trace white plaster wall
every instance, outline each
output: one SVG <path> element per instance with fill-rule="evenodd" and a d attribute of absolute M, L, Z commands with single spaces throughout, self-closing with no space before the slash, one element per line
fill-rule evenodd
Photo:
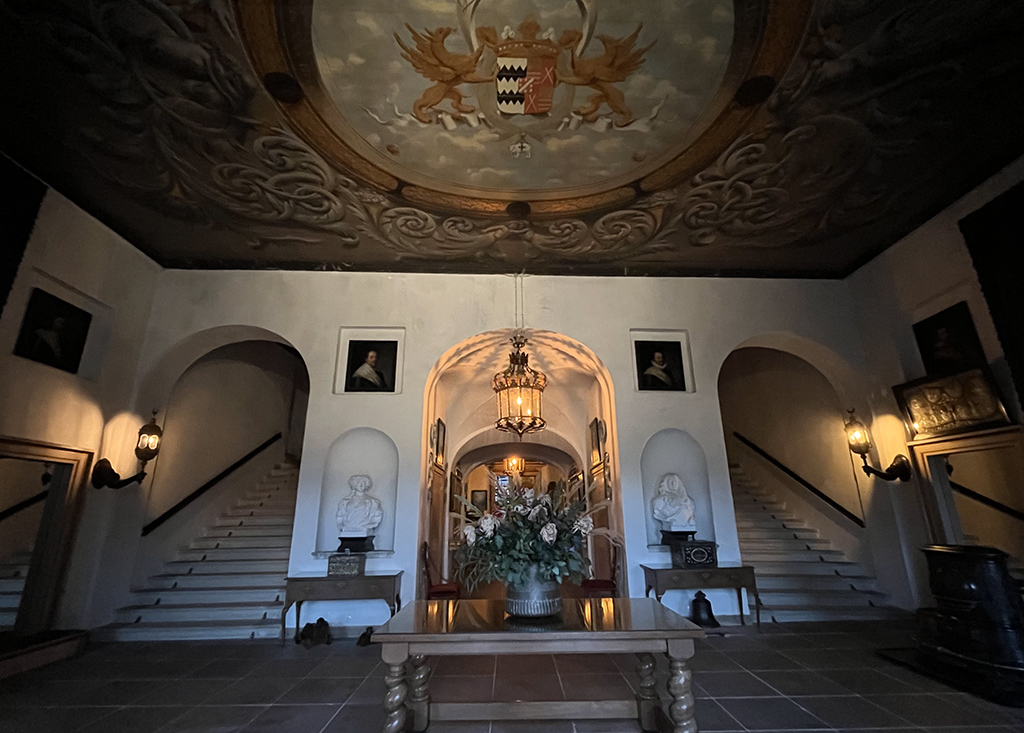
<path fill-rule="evenodd" d="M 260 341 L 248 341 L 222 347 L 201 358 L 183 374 L 173 388 L 164 415 L 160 415 L 165 435 L 160 453 L 153 465 L 146 519 L 152 520 L 278 432 L 287 433 L 295 368 L 299 360 L 279 345 Z"/>
<path fill-rule="evenodd" d="M 865 398 L 857 411 L 865 417 L 874 415 L 869 425 L 873 436 L 875 465 L 887 466 L 896 453 L 908 454 L 906 430 L 890 387 L 925 375 L 912 330 L 913 323 L 966 299 L 989 362 L 1002 359 L 1002 350 L 967 249 L 956 222 L 1024 179 L 1024 158 L 1021 158 L 925 223 L 846 279 L 856 307 L 857 321 L 865 348 Z M 861 483 L 868 521 L 887 527 L 876 536 L 875 558 L 892 558 L 892 563 L 878 562 L 879 578 L 890 587 L 899 587 L 909 571 L 913 578 L 912 595 L 903 599 L 909 608 L 927 600 L 927 571 L 922 554 L 916 549 L 931 541 L 921 503 L 921 488 L 916 483 L 899 485 L 873 480 Z M 1020 405 L 1009 380 L 1000 383 L 1012 404 Z"/>
<path fill-rule="evenodd" d="M 138 250 L 52 190 L 46 194 L 0 323 L 0 434 L 91 451 L 98 457 L 107 457 L 122 474 L 134 472 L 137 465 L 132 451 L 135 433 L 144 420 L 130 409 L 138 359 L 150 314 L 154 287 L 161 269 Z M 98 492 L 89 487 L 85 494 L 83 511 L 68 573 L 66 590 L 58 622 L 68 627 L 92 627 L 98 622 L 91 609 L 109 606 L 121 587 L 126 587 L 131 565 L 120 552 L 124 517 L 133 516 L 140 506 L 137 487 L 116 492 Z M 75 375 L 11 355 L 31 289 L 38 286 L 94 314 L 80 372 Z"/>
<path fill-rule="evenodd" d="M 404 570 L 403 597 L 413 598 L 422 470 L 424 389 L 432 366 L 447 349 L 478 333 L 510 327 L 516 317 L 506 276 L 283 272 L 203 272 L 167 271 L 161 279 L 145 350 L 144 373 L 168 349 L 194 332 L 231 324 L 249 324 L 280 335 L 300 352 L 310 373 L 310 403 L 300 479 L 295 541 L 289 570 L 293 574 L 323 574 L 326 561 L 313 557 L 324 464 L 330 445 L 342 431 L 363 426 L 381 430 L 394 440 L 400 455 L 394 557 L 371 559 L 368 570 Z M 525 281 L 526 326 L 564 334 L 591 348 L 610 372 L 615 400 L 601 411 L 616 422 L 617 443 L 608 446 L 618 467 L 631 595 L 642 595 L 641 562 L 663 561 L 666 556 L 649 552 L 639 458 L 652 434 L 667 428 L 682 428 L 700 444 L 706 456 L 716 539 L 723 562 L 739 560 L 716 384 L 720 365 L 735 346 L 760 334 L 784 332 L 822 343 L 852 364 L 860 364 L 859 343 L 849 335 L 853 315 L 843 283 L 787 280 L 529 277 Z M 332 394 L 338 328 L 343 327 L 405 327 L 405 384 L 402 394 Z M 689 329 L 697 390 L 693 393 L 642 393 L 635 390 L 629 328 Z M 382 604 L 368 601 L 309 611 L 342 626 L 379 623 L 386 612 Z M 716 613 L 736 613 L 735 602 L 725 592 L 716 602 Z"/>

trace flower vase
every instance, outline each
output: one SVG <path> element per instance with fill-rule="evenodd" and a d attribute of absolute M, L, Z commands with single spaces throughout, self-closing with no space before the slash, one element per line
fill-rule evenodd
<path fill-rule="evenodd" d="M 562 600 L 559 583 L 552 577 L 542 578 L 539 574 L 538 566 L 534 565 L 528 569 L 527 576 L 521 584 L 507 584 L 506 601 L 505 611 L 511 616 L 536 618 L 560 614 L 562 609 Z"/>

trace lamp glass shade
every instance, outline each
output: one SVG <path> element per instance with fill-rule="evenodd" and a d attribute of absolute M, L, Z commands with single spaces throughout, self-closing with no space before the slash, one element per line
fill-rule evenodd
<path fill-rule="evenodd" d="M 157 425 L 154 417 L 150 422 L 142 426 L 139 431 L 137 443 L 135 449 L 135 453 L 138 459 L 145 462 L 154 459 L 159 452 L 162 436 L 162 429 Z"/>
<path fill-rule="evenodd" d="M 869 452 L 871 446 L 870 435 L 866 426 L 855 417 L 851 411 L 850 417 L 845 426 L 845 430 L 850 450 L 855 454 L 863 456 Z"/>
<path fill-rule="evenodd" d="M 542 415 L 542 397 L 546 384 L 546 375 L 529 367 L 529 356 L 521 350 L 527 340 L 518 335 L 512 339 L 514 349 L 510 356 L 509 368 L 495 375 L 492 382 L 492 387 L 495 393 L 498 417 L 495 425 L 498 430 L 515 433 L 521 436 L 526 433 L 542 430 L 547 425 Z"/>

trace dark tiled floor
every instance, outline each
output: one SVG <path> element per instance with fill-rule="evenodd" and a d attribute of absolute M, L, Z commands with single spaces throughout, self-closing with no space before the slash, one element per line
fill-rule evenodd
<path fill-rule="evenodd" d="M 78 658 L 0 682 L 0 733 L 375 733 L 383 728 L 383 672 L 377 647 L 358 648 L 347 639 L 309 650 L 265 642 L 98 644 Z M 873 655 L 874 648 L 910 645 L 909 627 L 887 624 L 798 624 L 766 626 L 763 634 L 733 627 L 700 643 L 692 661 L 698 723 L 701 731 L 843 731 L 847 733 L 1024 733 L 1024 710 L 998 707 L 893 665 Z M 432 660 L 431 694 L 436 701 L 620 699 L 633 697 L 636 659 L 630 655 L 532 655 L 514 658 L 470 657 Z M 431 733 L 638 733 L 634 720 L 595 720 L 591 721 L 434 723 Z M 668 666 L 659 664 L 660 689 L 664 689 Z"/>

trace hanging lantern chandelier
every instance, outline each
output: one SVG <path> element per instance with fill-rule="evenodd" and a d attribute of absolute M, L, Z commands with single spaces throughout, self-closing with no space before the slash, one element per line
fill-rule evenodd
<path fill-rule="evenodd" d="M 527 341 L 523 331 L 516 328 L 511 339 L 513 349 L 509 357 L 509 366 L 493 378 L 492 386 L 496 394 L 498 417 L 495 428 L 502 431 L 516 433 L 521 439 L 524 434 L 543 430 L 547 422 L 542 417 L 542 396 L 548 379 L 543 373 L 533 369 L 528 365 L 529 355 L 522 350 Z"/>

